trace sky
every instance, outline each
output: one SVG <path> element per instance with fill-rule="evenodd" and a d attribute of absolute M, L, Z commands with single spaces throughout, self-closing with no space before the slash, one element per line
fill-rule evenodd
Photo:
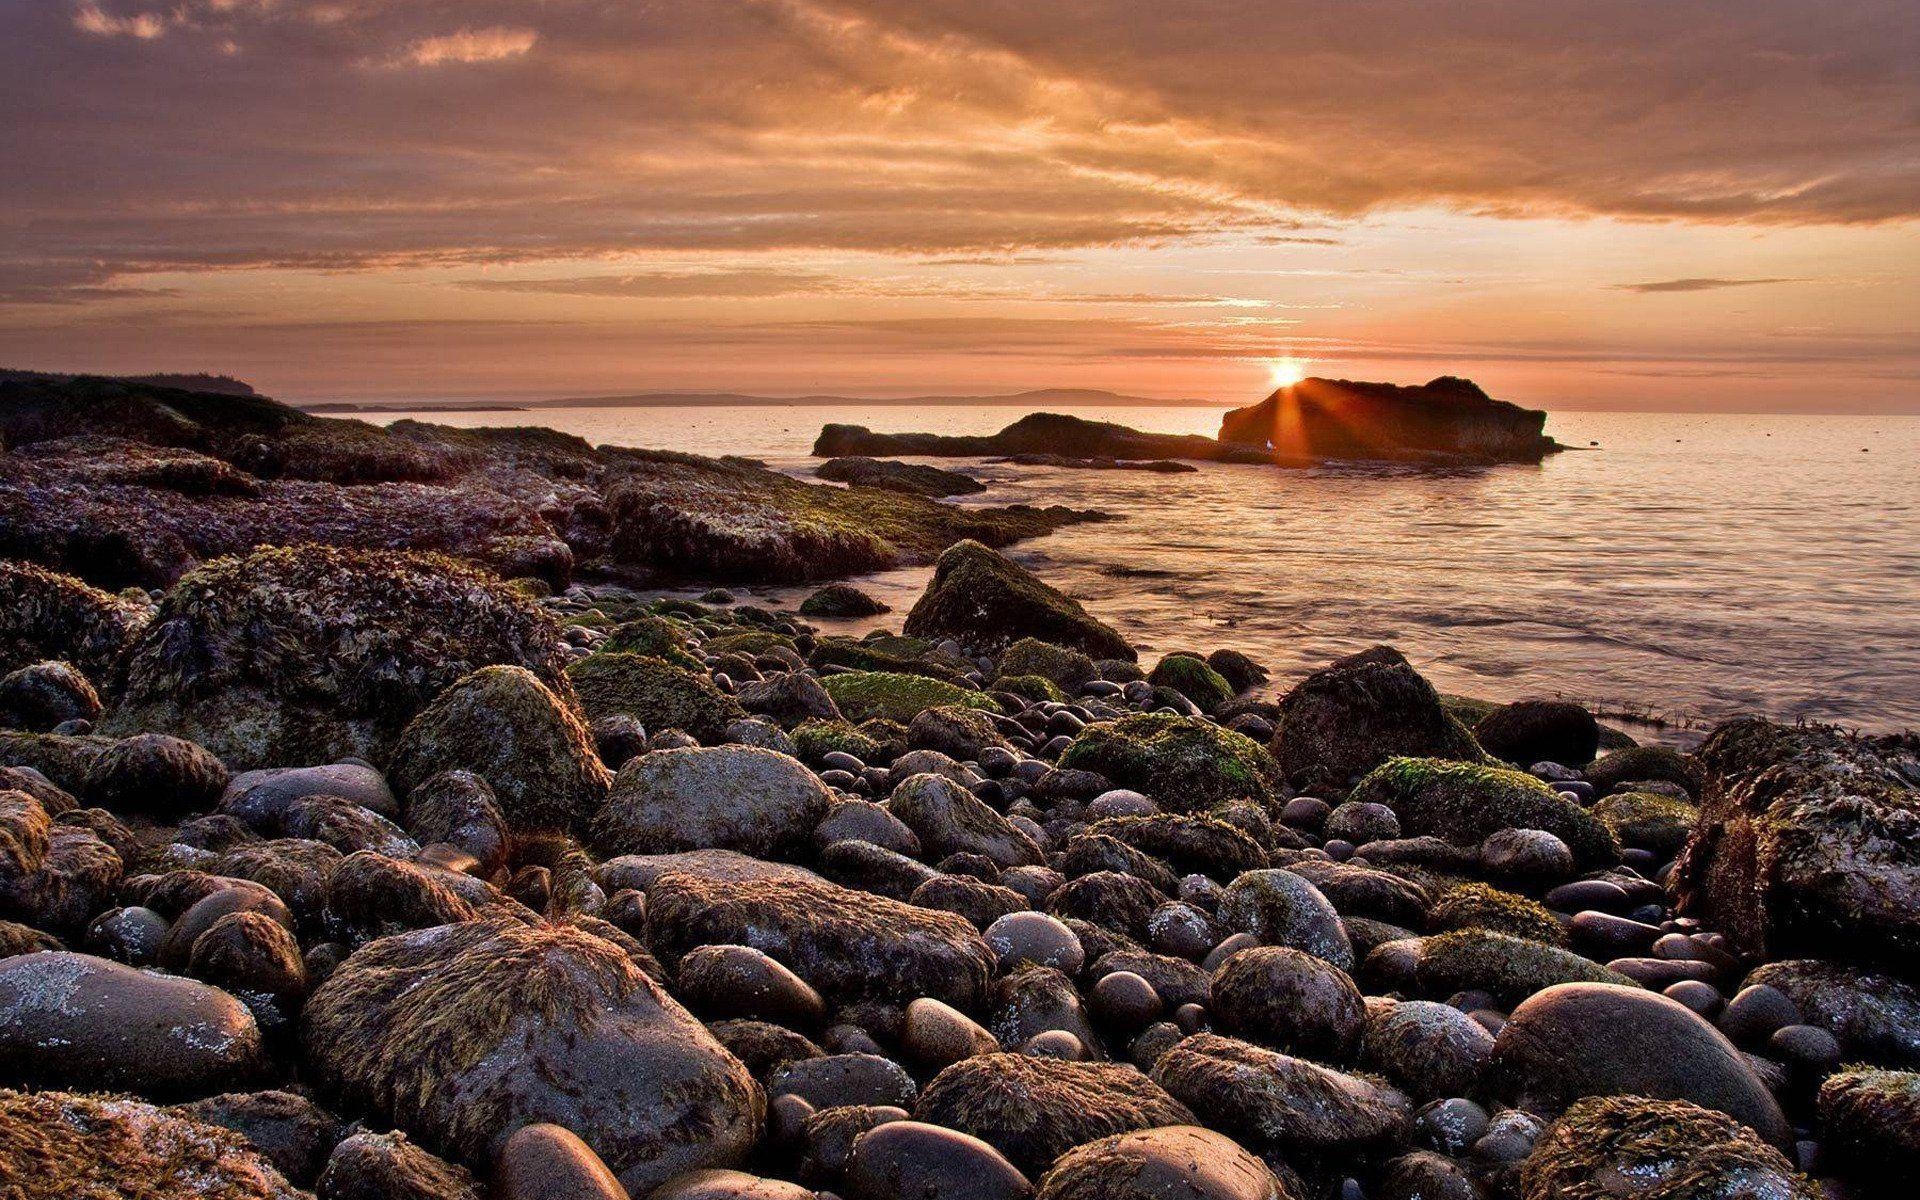
<path fill-rule="evenodd" d="M 1920 412 L 1920 8 L 1910 0 L 273 0 L 0 0 L 0 365 L 70 372 L 227 372 L 289 400 L 484 399 L 677 390 L 886 396 L 1072 387 L 1245 404 L 1291 373 L 1412 382 L 1450 372 L 1537 408 Z"/>

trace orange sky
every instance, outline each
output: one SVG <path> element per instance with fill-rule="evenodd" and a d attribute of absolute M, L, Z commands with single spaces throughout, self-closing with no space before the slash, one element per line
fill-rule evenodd
<path fill-rule="evenodd" d="M 1636 0 L 1544 5 L 1535 0 L 1049 0 L 36 0 L 0 8 L 0 364 L 65 371 L 226 371 L 287 399 L 546 396 L 664 389 L 885 395 L 1070 386 L 1242 402 L 1267 390 L 1269 360 L 1291 354 L 1316 373 L 1406 381 L 1466 373 L 1502 397 L 1546 407 L 1920 411 L 1920 18 L 1910 0 Z"/>

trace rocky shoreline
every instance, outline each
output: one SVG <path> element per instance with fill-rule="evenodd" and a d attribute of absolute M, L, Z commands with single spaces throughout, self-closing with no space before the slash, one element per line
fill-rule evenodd
<path fill-rule="evenodd" d="M 94 381 L 0 381 L 0 549 L 0 1195 L 443 1200 L 1027 1200 L 1506 1200 L 1884 1196 L 1920 1161 L 1920 740 L 1742 719 L 1717 728 L 1693 754 L 1636 744 L 1569 702 L 1452 703 L 1387 646 L 1336 661 L 1265 700 L 1261 664 L 1230 650 L 1140 657 L 1124 637 L 992 547 L 1086 514 L 947 506 L 913 492 L 955 481 L 852 464 L 862 487 L 812 486 L 740 460 L 597 449 L 554 433 L 326 423 L 263 400 Z M 936 569 L 897 631 L 836 638 L 808 618 L 876 610 L 844 583 L 776 612 L 717 587 L 698 601 L 651 598 L 637 586 L 665 578 L 816 580 L 914 559 Z"/>

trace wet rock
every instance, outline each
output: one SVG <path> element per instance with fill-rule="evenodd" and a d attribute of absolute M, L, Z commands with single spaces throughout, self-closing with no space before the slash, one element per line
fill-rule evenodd
<path fill-rule="evenodd" d="M 803 672 L 780 672 L 762 680 L 743 683 L 734 694 L 738 704 L 747 712 L 766 716 L 791 729 L 811 720 L 839 721 L 842 715 L 831 696 L 816 678 Z"/>
<path fill-rule="evenodd" d="M 1498 707 L 1479 720 L 1473 727 L 1473 736 L 1488 753 L 1522 768 L 1543 761 L 1575 766 L 1592 761 L 1598 748 L 1599 728 L 1592 714 L 1580 705 L 1566 701 L 1524 700 Z"/>
<path fill-rule="evenodd" d="M 1262 746 L 1248 738 L 1199 719 L 1144 712 L 1088 726 L 1060 758 L 1060 768 L 1096 772 L 1115 785 L 1143 792 L 1171 812 L 1201 811 L 1242 799 L 1263 804 L 1273 797 L 1280 782 L 1278 766 Z"/>
<path fill-rule="evenodd" d="M 29 664 L 0 676 L 0 725 L 35 732 L 48 732 L 68 721 L 95 721 L 103 710 L 102 702 L 90 681 L 77 668 L 65 662 L 50 661 Z"/>
<path fill-rule="evenodd" d="M 941 874 L 920 884 L 908 897 L 910 904 L 957 914 L 983 930 L 1002 915 L 1028 909 L 1028 903 L 1018 892 L 965 876 Z"/>
<path fill-rule="evenodd" d="M 585 716 L 593 720 L 616 714 L 629 714 L 650 730 L 681 729 L 707 745 L 724 741 L 726 728 L 746 714 L 737 701 L 719 690 L 706 675 L 657 658 L 631 653 L 598 653 L 581 660 L 566 670 Z"/>
<path fill-rule="evenodd" d="M 92 587 L 79 579 L 24 562 L 0 559 L 0 672 L 10 672 L 46 661 L 68 662 L 91 678 L 105 680 L 152 615 L 151 608 Z"/>
<path fill-rule="evenodd" d="M 1110 871 L 1101 871 L 1070 880 L 1052 893 L 1047 902 L 1047 912 L 1063 919 L 1077 919 L 1097 925 L 1133 941 L 1147 937 L 1150 917 L 1168 897 L 1147 882 L 1134 876 Z"/>
<path fill-rule="evenodd" d="M 1823 1138 L 1821 1162 L 1833 1162 L 1837 1173 L 1860 1184 L 1870 1194 L 1889 1193 L 1920 1170 L 1920 1073 L 1852 1068 L 1827 1077 L 1819 1086 L 1817 1104 L 1818 1127 Z"/>
<path fill-rule="evenodd" d="M 1081 997 L 1072 980 L 1056 969 L 1026 965 L 994 982 L 989 1010 L 989 1027 L 1003 1046 L 1021 1047 L 1043 1032 L 1062 1031 L 1080 1041 L 1087 1057 L 1102 1058 L 1101 1045 Z"/>
<path fill-rule="evenodd" d="M 1290 1161 L 1296 1153 L 1313 1162 L 1338 1156 L 1375 1154 L 1404 1143 L 1412 1105 L 1405 1096 L 1391 1087 L 1218 1035 L 1202 1032 L 1183 1041 L 1158 1058 L 1152 1078 L 1191 1110 L 1206 1114 L 1216 1127 L 1256 1152 Z"/>
<path fill-rule="evenodd" d="M 755 1078 L 762 1078 L 778 1067 L 788 1062 L 820 1057 L 826 1053 L 822 1048 L 800 1033 L 761 1021 L 738 1019 L 712 1021 L 709 1026 L 710 1033 L 744 1064 Z"/>
<path fill-rule="evenodd" d="M 814 473 L 821 478 L 860 487 L 877 488 L 932 498 L 979 493 L 986 490 L 985 485 L 967 475 L 922 464 L 901 462 L 860 456 L 833 457 L 820 465 Z M 868 612 L 819 612 L 823 616 L 851 616 L 872 615 Z M 873 612 L 887 611 L 883 606 Z"/>
<path fill-rule="evenodd" d="M 1038 1200 L 1246 1200 L 1294 1200 L 1296 1193 L 1284 1186 L 1269 1166 L 1230 1139 L 1193 1125 L 1174 1125 L 1119 1134 L 1080 1145 L 1059 1158 L 1041 1181 Z"/>
<path fill-rule="evenodd" d="M 1654 781 L 1678 785 L 1688 796 L 1700 796 L 1703 782 L 1701 769 L 1693 759 L 1670 748 L 1657 746 L 1637 746 L 1613 751 L 1603 756 L 1584 769 L 1582 773 L 1598 795 L 1604 796 L 1631 782 Z"/>
<path fill-rule="evenodd" d="M 898 1064 L 880 1055 L 868 1053 L 843 1053 L 798 1060 L 775 1068 L 768 1076 L 767 1085 L 770 1096 L 798 1095 L 817 1110 L 845 1106 L 878 1106 L 911 1107 L 918 1090 L 911 1076 Z"/>
<path fill-rule="evenodd" d="M 1560 1200 L 1567 1197 L 1616 1194 L 1626 1180 L 1636 1196 L 1675 1200 L 1715 1194 L 1766 1197 L 1770 1200 L 1813 1200 L 1817 1193 L 1780 1152 L 1742 1125 L 1720 1113 L 1685 1102 L 1638 1097 L 1585 1099 L 1573 1107 L 1542 1136 L 1520 1171 L 1524 1200 Z"/>
<path fill-rule="evenodd" d="M 1593 806 L 1593 814 L 1609 827 L 1623 846 L 1651 851 L 1663 861 L 1670 859 L 1683 848 L 1699 817 L 1699 809 L 1690 802 L 1675 797 L 1646 792 L 1623 792 L 1604 797 Z"/>
<path fill-rule="evenodd" d="M 94 914 L 107 905 L 122 875 L 121 855 L 86 828 L 67 823 L 71 814 L 52 819 L 38 800 L 22 791 L 0 791 L 0 919 L 16 920 L 51 932 L 78 934 Z"/>
<path fill-rule="evenodd" d="M 1380 1200 L 1481 1200 L 1485 1193 L 1473 1176 L 1465 1167 L 1444 1155 L 1426 1151 L 1419 1151 L 1393 1159 L 1384 1167 L 1379 1189 Z"/>
<path fill-rule="evenodd" d="M 815 1028 L 824 1017 L 824 1004 L 816 990 L 789 970 L 760 951 L 744 946 L 712 945 L 695 948 L 680 960 L 677 975 L 678 995 L 689 1007 L 706 1019 L 753 1018 L 800 1029 Z"/>
<path fill-rule="evenodd" d="M 405 827 L 421 845 L 448 845 L 474 857 L 483 873 L 491 874 L 505 863 L 511 833 L 494 792 L 486 780 L 471 771 L 455 769 L 431 775 L 411 789 L 406 800 Z"/>
<path fill-rule="evenodd" d="M 1343 971 L 1351 971 L 1354 965 L 1352 948 L 1336 909 L 1319 890 L 1302 877 L 1280 868 L 1247 872 L 1228 885 L 1222 894 L 1216 916 L 1222 926 L 1231 931 L 1249 933 L 1263 945 L 1288 946 L 1326 960 Z"/>
<path fill-rule="evenodd" d="M 1619 849 L 1610 831 L 1600 821 L 1538 779 L 1518 771 L 1439 759 L 1397 758 L 1378 767 L 1355 787 L 1351 798 L 1382 803 L 1393 809 L 1408 834 L 1438 836 L 1456 845 L 1475 848 L 1491 835 L 1510 829 L 1543 830 L 1560 838 L 1572 851 L 1578 864 L 1589 868 L 1618 862 Z"/>
<path fill-rule="evenodd" d="M 903 1052 L 910 1062 L 923 1069 L 938 1070 L 966 1058 L 998 1052 L 1002 1047 L 991 1032 L 951 1006 L 924 996 L 908 1005 L 901 1039 Z"/>
<path fill-rule="evenodd" d="M 995 920 L 985 931 L 985 939 L 995 956 L 1001 973 L 1010 973 L 1022 963 L 1055 968 L 1069 975 L 1076 975 L 1085 961 L 1085 954 L 1079 938 L 1064 922 L 1048 914 L 1023 912 L 1009 914 Z"/>
<path fill-rule="evenodd" d="M 328 914 L 343 938 L 360 942 L 452 923 L 472 921 L 480 914 L 477 906 L 459 890 L 464 877 L 362 851 L 343 860 L 329 878 Z M 482 883 L 481 892 L 491 893 Z"/>
<path fill-rule="evenodd" d="M 908 728 L 908 745 L 915 750 L 933 750 L 959 760 L 977 760 L 989 747 L 1005 747 L 1007 743 L 994 723 L 983 711 L 969 707 L 945 706 L 926 710 L 914 718 Z"/>
<path fill-rule="evenodd" d="M 1552 833 L 1540 829 L 1512 828 L 1492 833 L 1480 846 L 1480 861 L 1484 870 L 1494 878 L 1535 887 L 1540 887 L 1564 880 L 1576 872 L 1575 858 L 1567 843 Z"/>
<path fill-rule="evenodd" d="M 1739 720 L 1718 727 L 1697 753 L 1707 773 L 1699 824 L 1677 866 L 1674 883 L 1680 910 L 1725 933 L 1736 953 L 1764 959 L 1810 955 L 1900 966 L 1920 952 L 1920 792 L 1914 788 L 1920 767 L 1914 748 L 1903 740 L 1854 737 L 1826 727 L 1783 726 L 1760 720 Z"/>
<path fill-rule="evenodd" d="M 1424 1099 L 1473 1094 L 1495 1048 L 1493 1036 L 1459 1010 L 1443 1003 L 1416 1000 L 1385 1003 L 1368 1010 L 1360 1060 L 1370 1069 L 1379 1072 L 1414 1096 Z"/>
<path fill-rule="evenodd" d="M 626 765 L 617 775 L 605 804 L 591 826 L 592 841 L 607 855 L 641 851 L 674 852 L 711 848 L 732 850 L 759 857 L 781 857 L 799 851 L 828 810 L 832 796 L 818 778 L 797 760 L 776 752 L 751 747 L 727 746 L 656 751 Z"/>
<path fill-rule="evenodd" d="M 567 701 L 527 669 L 509 666 L 486 667 L 455 682 L 412 721 L 398 740 L 389 767 L 389 776 L 402 795 L 444 771 L 467 770 L 488 782 L 510 827 L 517 830 L 564 830 L 597 810 L 606 795 L 611 778 L 598 758 L 585 724 Z"/>
<path fill-rule="evenodd" d="M 0 921 L 0 960 L 21 955 L 63 949 L 61 942 L 51 934 L 11 921 Z"/>
<path fill-rule="evenodd" d="M 1059 869 L 1071 879 L 1102 872 L 1132 875 L 1169 896 L 1177 890 L 1178 882 L 1172 871 L 1152 856 L 1110 836 L 1091 832 L 1070 838 L 1057 863 Z"/>
<path fill-rule="evenodd" d="M 1762 984 L 1778 990 L 1791 1002 L 1796 1016 L 1835 1035 L 1851 1058 L 1910 1069 L 1920 1069 L 1920 989 L 1889 973 L 1808 959 L 1765 964 L 1748 975 L 1749 988 Z"/>
<path fill-rule="evenodd" d="M 0 1077 L 10 1083 L 53 1088 L 74 1086 L 122 1090 L 157 1099 L 193 1098 L 237 1089 L 260 1078 L 268 1067 L 259 1027 L 246 1007 L 227 993 L 195 981 L 144 972 L 104 959 L 65 951 L 27 955 L 0 961 Z"/>
<path fill-rule="evenodd" d="M 1139 816 L 1117 816 L 1095 821 L 1087 830 L 1089 834 L 1113 837 L 1166 863 L 1174 872 L 1199 874 L 1225 883 L 1242 873 L 1268 866 L 1268 853 L 1252 835 L 1225 821 L 1209 815 L 1159 813 Z"/>
<path fill-rule="evenodd" d="M 227 768 L 211 752 L 191 742 L 163 734 L 142 734 L 126 738 L 109 748 L 90 765 L 82 791 L 83 800 L 116 812 L 152 814 L 162 816 L 201 811 L 212 808 L 229 781 Z"/>
<path fill-rule="evenodd" d="M 1184 696 L 1204 712 L 1210 712 L 1234 697 L 1236 689 L 1197 655 L 1177 653 L 1164 656 L 1148 675 L 1148 681 L 1152 686 L 1168 688 Z"/>
<path fill-rule="evenodd" d="M 336 1146 L 315 1188 L 320 1200 L 482 1200 L 483 1191 L 471 1171 L 441 1159 L 409 1141 L 404 1133 L 375 1134 L 362 1132 L 346 1138 Z"/>
<path fill-rule="evenodd" d="M 1480 929 L 1465 929 L 1424 939 L 1419 948 L 1416 970 L 1419 986 L 1427 995 L 1444 996 L 1463 991 L 1482 991 L 1508 1006 L 1558 984 L 1584 983 L 1630 986 L 1631 980 L 1573 952 L 1550 945 Z"/>
<path fill-rule="evenodd" d="M 342 1122 L 303 1096 L 289 1091 L 228 1093 L 172 1107 L 172 1115 L 234 1131 L 256 1152 L 266 1157 L 287 1179 L 300 1186 L 312 1186 L 346 1132 Z"/>
<path fill-rule="evenodd" d="M 908 857 L 917 857 L 924 852 L 920 840 L 908 826 L 883 806 L 865 800 L 844 800 L 834 804 L 813 831 L 814 846 L 824 849 L 838 842 L 863 841 Z"/>
<path fill-rule="evenodd" d="M 815 591 L 800 602 L 799 611 L 804 616 L 835 618 L 858 618 L 878 615 L 891 611 L 889 606 L 856 587 L 846 584 L 829 584 Z"/>
<path fill-rule="evenodd" d="M 952 639 L 981 650 L 996 651 L 1026 636 L 1083 652 L 1094 658 L 1134 659 L 1136 653 L 1121 635 L 1089 615 L 1078 603 L 1043 582 L 1002 555 L 975 541 L 962 541 L 944 551 L 925 590 L 905 620 L 904 632 L 915 636 Z"/>
<path fill-rule="evenodd" d="M 856 1138 L 846 1169 L 844 1190 L 848 1200 L 894 1200 L 909 1196 L 943 1197 L 965 1196 L 972 1200 L 1024 1200 L 1033 1193 L 1030 1181 L 987 1143 L 955 1130 L 911 1120 L 883 1123 Z"/>
<path fill-rule="evenodd" d="M 1366 1025 L 1366 1011 L 1359 991 L 1345 972 L 1315 956 L 1287 947 L 1261 945 L 1233 956 L 1216 971 L 1212 987 L 1212 1013 L 1220 1020 L 1223 1031 L 1297 1055 L 1328 1062 L 1349 1060 Z"/>
<path fill-rule="evenodd" d="M 57 1197 L 202 1197 L 206 1200 L 300 1200 L 303 1195 L 265 1158 L 233 1131 L 135 1100 L 51 1091 L 34 1094 L 0 1090 L 0 1165 L 7 1167 L 8 1190 L 23 1200 L 50 1200 Z"/>
<path fill-rule="evenodd" d="M 420 852 L 421 846 L 390 820 L 341 797 L 331 796 L 309 796 L 293 802 L 284 812 L 279 831 L 288 838 L 323 843 L 347 854 L 368 850 L 397 858 L 413 858 Z"/>
<path fill-rule="evenodd" d="M 708 1169 L 677 1177 L 650 1194 L 648 1200 L 818 1200 L 814 1191 L 783 1180 L 765 1178 L 734 1170 Z M 528 1193 L 545 1196 L 551 1193 Z"/>
<path fill-rule="evenodd" d="M 1012 643 L 999 657 L 998 678 L 1033 676 L 1044 678 L 1069 695 L 1078 694 L 1084 686 L 1100 676 L 1091 657 L 1074 650 L 1030 637 Z"/>
<path fill-rule="evenodd" d="M 905 725 L 927 710 L 939 707 L 968 707 L 984 710 L 995 708 L 994 702 L 982 693 L 939 679 L 923 675 L 884 671 L 853 671 L 826 676 L 823 686 L 847 720 L 864 723 L 876 719 L 890 720 Z"/>
<path fill-rule="evenodd" d="M 1476 929 L 1505 934 L 1555 946 L 1565 946 L 1568 932 L 1546 907 L 1526 897 L 1483 884 L 1460 885 L 1445 892 L 1427 915 L 1429 924 L 1437 931 Z M 1582 944 L 1614 945 L 1626 940 L 1636 951 L 1645 951 L 1659 934 L 1656 928 L 1598 914 L 1581 914 L 1632 928 L 1595 930 L 1590 919 Z M 1580 918 L 1576 916 L 1574 929 L 1581 930 Z M 1641 930 L 1653 934 L 1641 941 Z"/>
<path fill-rule="evenodd" d="M 1578 982 L 1547 989 L 1516 1008 L 1496 1039 L 1489 1081 L 1496 1093 L 1531 1111 L 1555 1113 L 1583 1097 L 1633 1095 L 1690 1102 L 1729 1114 L 1776 1145 L 1790 1145 L 1790 1129 L 1779 1107 L 1743 1057 L 1714 1027 L 1671 999 L 1641 989 Z"/>
<path fill-rule="evenodd" d="M 1425 889 L 1418 884 L 1388 872 L 1355 865 L 1314 858 L 1303 858 L 1284 868 L 1306 880 L 1319 890 L 1345 919 L 1365 918 L 1408 926 L 1418 926 L 1426 920 L 1431 900 Z"/>
<path fill-rule="evenodd" d="M 304 1058 L 320 1084 L 352 1108 L 390 1121 L 458 1160 L 489 1163 L 516 1129 L 531 1122 L 563 1124 L 587 1141 L 630 1190 L 642 1192 L 685 1170 L 739 1162 L 759 1136 L 763 1099 L 744 1067 L 612 943 L 565 926 L 530 927 L 503 919 L 437 927 L 375 941 L 355 952 L 309 1000 L 300 1023 Z"/>
<path fill-rule="evenodd" d="M 964 1131 L 992 1145 L 1017 1167 L 1031 1174 L 1042 1172 L 1067 1150 L 1095 1139 L 1132 1130 L 1192 1123 L 1193 1114 L 1135 1068 L 1123 1065 L 1076 1062 L 1005 1053 L 975 1056 L 946 1068 L 927 1085 L 914 1109 L 915 1119 Z"/>
<path fill-rule="evenodd" d="M 207 564 L 180 581 L 130 654 L 124 700 L 108 721 L 108 733 L 163 732 L 193 740 L 238 770 L 291 762 L 328 762 L 352 755 L 382 761 L 406 724 L 448 686 L 483 665 L 523 666 L 549 687 L 561 683 L 564 654 L 558 628 L 547 614 L 486 573 L 439 556 L 302 547 L 264 550 Z"/>
<path fill-rule="evenodd" d="M 1003 867 L 1045 864 L 1045 855 L 1030 837 L 959 785 L 938 775 L 918 774 L 905 778 L 894 788 L 886 807 L 915 832 L 929 857 L 942 858 L 955 853 L 981 854 Z"/>
<path fill-rule="evenodd" d="M 590 1146 L 564 1126 L 542 1123 L 522 1126 L 505 1143 L 493 1174 L 491 1195 L 497 1200 L 546 1200 L 560 1196 L 568 1200 L 629 1200 L 627 1191 Z"/>
<path fill-rule="evenodd" d="M 300 799 L 321 795 L 341 797 L 384 817 L 399 818 L 401 809 L 383 774 L 361 763 L 337 763 L 319 766 L 266 768 L 240 772 L 230 778 L 219 802 L 219 811 L 237 817 L 261 833 L 277 829 L 287 806 Z"/>
<path fill-rule="evenodd" d="M 261 912 L 232 912 L 218 919 L 193 941 L 186 969 L 191 976 L 229 991 L 264 994 L 281 1000 L 297 999 L 306 993 L 307 979 L 300 946 L 286 926 Z"/>
<path fill-rule="evenodd" d="M 903 1004 L 921 996 L 931 996 L 968 1011 L 983 998 L 995 958 L 979 934 L 965 919 L 849 889 L 803 874 L 783 878 L 709 879 L 682 872 L 668 872 L 646 887 L 654 949 L 670 962 L 700 944 L 747 944 L 783 963 L 835 1004 L 866 998 L 886 999 Z"/>
<path fill-rule="evenodd" d="M 1087 978 L 1097 981 L 1110 974 L 1121 972 L 1136 975 L 1148 983 L 1170 1013 L 1186 1005 L 1207 1005 L 1211 1001 L 1212 974 L 1190 961 L 1130 948 L 1118 948 L 1102 954 L 1086 972 Z"/>
<path fill-rule="evenodd" d="M 1392 647 L 1378 646 L 1340 660 L 1302 680 L 1280 702 L 1273 750 L 1287 779 L 1296 786 L 1340 790 L 1392 757 L 1423 757 L 1478 762 L 1485 757 L 1470 733 L 1442 708 L 1438 693 Z"/>

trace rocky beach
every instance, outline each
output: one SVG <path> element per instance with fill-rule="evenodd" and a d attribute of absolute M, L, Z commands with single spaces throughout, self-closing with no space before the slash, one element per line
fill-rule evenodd
<path fill-rule="evenodd" d="M 981 438 L 825 428 L 816 484 L 745 458 L 602 446 L 556 431 L 334 420 L 202 381 L 11 376 L 0 389 L 0 1197 L 394 1200 L 1842 1200 L 1895 1194 L 1920 1164 L 1920 738 L 1744 717 L 1719 724 L 1690 752 L 1646 743 L 1567 699 L 1479 700 L 1439 692 L 1400 649 L 1382 644 L 1286 679 L 1195 625 L 1189 645 L 1143 648 L 1004 550 L 1109 515 L 1077 505 L 954 504 L 981 488 L 969 475 L 894 457 L 999 457 L 1027 465 L 1179 475 L 1193 464 L 1379 458 L 1445 466 L 1531 462 L 1557 451 L 1534 413 L 1446 377 L 1414 389 L 1313 379 L 1226 417 L 1215 439 L 1037 413 Z M 847 577 L 919 563 L 932 571 L 918 597 L 894 613 Z M 807 585 L 791 609 L 755 602 L 760 584 Z"/>

